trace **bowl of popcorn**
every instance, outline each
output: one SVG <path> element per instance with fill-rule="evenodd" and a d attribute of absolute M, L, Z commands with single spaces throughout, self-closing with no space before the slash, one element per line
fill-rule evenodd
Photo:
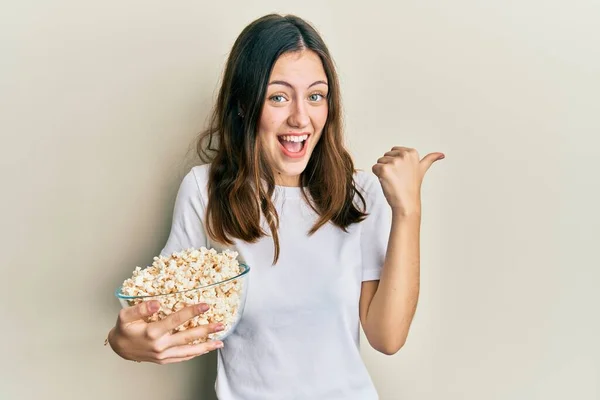
<path fill-rule="evenodd" d="M 158 256 L 153 258 L 153 264 L 144 268 L 136 267 L 131 276 L 114 292 L 122 307 L 134 306 L 144 301 L 155 300 L 161 303 L 159 311 L 146 318 L 146 322 L 156 322 L 185 307 L 203 302 L 209 306 L 209 310 L 175 328 L 172 333 L 211 323 L 221 323 L 225 326 L 221 332 L 213 333 L 203 338 L 196 339 L 192 344 L 202 343 L 208 340 L 224 340 L 235 328 L 240 319 L 244 309 L 248 285 L 248 275 L 250 267 L 237 259 L 239 253 L 229 250 L 219 251 L 203 247 L 199 249 L 192 248 L 173 253 L 168 256 Z"/>

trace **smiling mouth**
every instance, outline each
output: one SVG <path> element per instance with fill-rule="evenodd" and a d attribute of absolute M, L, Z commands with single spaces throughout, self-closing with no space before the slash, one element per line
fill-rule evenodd
<path fill-rule="evenodd" d="M 278 138 L 279 141 L 284 148 L 288 152 L 292 154 L 299 153 L 303 151 L 307 141 L 310 136 L 310 134 L 291 135 L 287 135 L 279 135 Z"/>

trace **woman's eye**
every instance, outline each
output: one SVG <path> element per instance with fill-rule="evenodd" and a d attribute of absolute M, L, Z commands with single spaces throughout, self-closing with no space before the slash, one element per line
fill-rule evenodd
<path fill-rule="evenodd" d="M 276 103 L 280 103 L 284 101 L 286 101 L 285 100 L 284 96 L 280 95 L 275 95 L 270 97 L 270 100 L 276 102 Z"/>
<path fill-rule="evenodd" d="M 316 93 L 309 96 L 310 101 L 319 101 L 325 97 L 322 94 Z"/>

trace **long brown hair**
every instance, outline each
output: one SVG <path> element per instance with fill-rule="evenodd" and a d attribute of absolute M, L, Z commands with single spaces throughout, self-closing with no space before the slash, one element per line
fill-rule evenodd
<path fill-rule="evenodd" d="M 329 50 L 316 30 L 307 22 L 293 15 L 284 16 L 272 14 L 256 19 L 245 28 L 235 42 L 228 58 L 217 101 L 214 107 L 209 126 L 201 135 L 197 144 L 197 151 L 202 161 L 211 163 L 209 176 L 206 227 L 208 235 L 218 242 L 233 246 L 232 237 L 251 243 L 268 234 L 261 227 L 261 215 L 268 223 L 275 245 L 273 264 L 277 262 L 280 252 L 278 233 L 279 217 L 271 200 L 275 189 L 274 176 L 261 150 L 257 134 L 269 77 L 276 61 L 284 53 L 311 50 L 320 56 L 328 81 L 328 116 L 321 136 L 300 179 L 304 198 L 320 217 L 308 234 L 312 234 L 329 221 L 345 231 L 349 225 L 362 221 L 366 217 L 364 196 L 357 190 L 353 177 L 355 171 L 353 160 L 344 146 L 339 81 Z M 357 194 L 362 204 L 362 211 L 353 203 Z"/>

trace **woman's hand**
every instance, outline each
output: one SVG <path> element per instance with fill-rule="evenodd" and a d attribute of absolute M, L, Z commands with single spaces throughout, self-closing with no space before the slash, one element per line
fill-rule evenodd
<path fill-rule="evenodd" d="M 159 310 L 160 306 L 159 301 L 148 301 L 121 310 L 115 326 L 109 333 L 108 342 L 113 350 L 124 359 L 141 362 L 143 361 L 164 364 L 186 361 L 222 347 L 223 343 L 219 341 L 211 341 L 193 345 L 187 344 L 197 339 L 205 337 L 211 333 L 222 331 L 224 327 L 220 324 L 208 324 L 172 334 L 172 330 L 194 317 L 203 313 L 210 308 L 204 303 L 184 308 L 175 313 L 171 314 L 161 321 L 146 323 L 142 318 L 150 316 Z"/>
<path fill-rule="evenodd" d="M 409 214 L 420 214 L 421 210 L 421 200 L 420 195 L 422 182 L 425 174 L 434 162 L 442 159 L 446 156 L 442 153 L 431 153 L 427 155 L 421 160 L 418 153 L 415 149 L 403 147 L 393 147 L 391 151 L 385 153 L 383 157 L 379 158 L 372 169 L 373 173 L 378 176 L 385 196 L 392 209 L 404 215 Z"/>

